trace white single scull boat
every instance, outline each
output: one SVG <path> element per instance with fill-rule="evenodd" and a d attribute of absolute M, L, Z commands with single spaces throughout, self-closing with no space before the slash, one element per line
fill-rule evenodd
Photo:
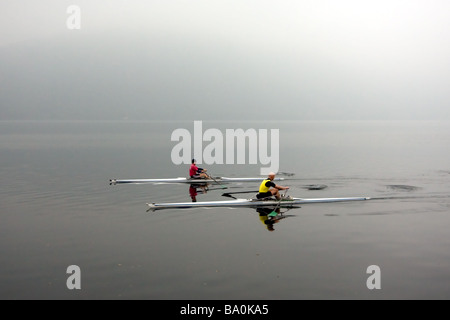
<path fill-rule="evenodd" d="M 140 184 L 163 183 L 175 183 L 196 184 L 219 183 L 247 182 L 260 182 L 264 180 L 264 178 L 238 178 L 218 177 L 214 177 L 214 179 L 193 179 L 189 178 L 179 177 L 180 178 L 158 179 L 132 179 L 124 180 L 114 179 L 110 179 L 110 185 L 123 184 Z M 285 180 L 282 178 L 275 178 L 274 181 L 280 181 Z"/>
<path fill-rule="evenodd" d="M 294 207 L 301 204 L 320 203 L 346 202 L 349 201 L 360 201 L 369 200 L 369 197 L 346 197 L 342 198 L 294 198 L 278 200 L 241 199 L 222 201 L 196 202 L 172 203 L 147 203 L 150 210 L 166 209 L 171 208 L 199 208 L 203 207 L 207 208 L 216 207 L 270 207 L 277 206 L 286 208 L 287 207 Z"/>

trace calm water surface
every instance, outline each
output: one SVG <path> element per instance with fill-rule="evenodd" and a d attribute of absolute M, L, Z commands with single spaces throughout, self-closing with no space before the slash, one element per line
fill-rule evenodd
<path fill-rule="evenodd" d="M 280 129 L 280 170 L 296 174 L 283 184 L 291 186 L 289 194 L 301 197 L 367 196 L 377 198 L 366 202 L 306 205 L 287 211 L 270 232 L 254 208 L 145 211 L 147 202 L 190 202 L 188 186 L 175 185 L 109 185 L 109 178 L 165 178 L 186 176 L 188 167 L 173 165 L 170 154 L 175 143 L 169 139 L 173 130 L 183 127 L 193 132 L 193 123 L 120 122 L 0 122 L 0 298 L 7 299 L 450 299 L 450 149 L 450 126 L 447 122 L 203 122 L 203 128 Z M 212 174 L 234 177 L 259 175 L 259 165 L 208 165 Z M 68 291 L 66 268 L 77 264 L 81 269 L 81 290 Z M 369 265 L 378 265 L 381 271 L 381 290 L 369 290 L 366 285 Z M 221 189 L 198 195 L 198 201 L 223 199 Z M 257 184 L 230 184 L 228 191 L 257 190 Z M 309 184 L 327 185 L 323 190 L 307 190 Z"/>

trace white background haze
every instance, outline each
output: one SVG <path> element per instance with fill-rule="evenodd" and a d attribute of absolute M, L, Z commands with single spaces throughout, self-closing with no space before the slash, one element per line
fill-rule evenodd
<path fill-rule="evenodd" d="M 210 1 L 119 1 L 3 0 L 0 4 L 0 120 L 269 120 L 449 120 L 450 82 L 450 2 L 445 0 L 398 0 L 358 1 L 354 0 L 274 1 Z M 70 30 L 65 26 L 69 15 L 66 10 L 69 5 L 78 5 L 81 9 L 81 30 Z"/>

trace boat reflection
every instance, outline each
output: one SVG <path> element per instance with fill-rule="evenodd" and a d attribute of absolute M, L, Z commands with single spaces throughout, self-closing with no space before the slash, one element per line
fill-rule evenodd
<path fill-rule="evenodd" d="M 223 190 L 223 186 L 219 187 L 221 188 L 215 187 L 210 183 L 198 183 L 194 184 L 189 185 L 189 194 L 192 201 L 193 202 L 197 202 L 197 196 L 200 194 L 205 194 L 209 191 L 219 190 Z"/>

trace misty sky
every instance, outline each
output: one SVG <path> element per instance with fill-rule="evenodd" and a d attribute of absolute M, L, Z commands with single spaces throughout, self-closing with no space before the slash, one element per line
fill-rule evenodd
<path fill-rule="evenodd" d="M 352 0 L 301 0 L 295 1 L 239 0 L 166 1 L 146 0 L 70 0 L 1 0 L 0 5 L 0 120 L 34 119 L 39 120 L 152 120 L 157 119 L 174 120 L 355 120 L 450 119 L 450 0 L 380 0 L 374 1 Z M 69 30 L 65 24 L 70 15 L 65 11 L 70 4 L 81 7 L 81 30 Z"/>

